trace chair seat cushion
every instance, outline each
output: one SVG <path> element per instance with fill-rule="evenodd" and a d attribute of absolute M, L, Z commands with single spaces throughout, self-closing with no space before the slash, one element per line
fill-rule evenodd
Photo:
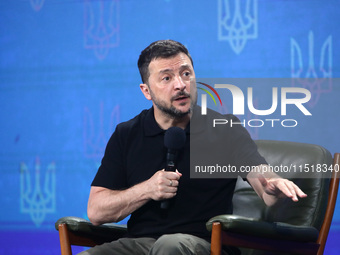
<path fill-rule="evenodd" d="M 316 228 L 309 226 L 298 226 L 290 224 L 279 222 L 266 222 L 258 219 L 245 217 L 236 215 L 220 215 L 210 219 L 207 223 L 206 226 L 209 231 L 211 231 L 213 222 L 220 222 L 222 226 L 222 230 L 235 233 L 242 234 L 251 235 L 259 237 L 263 237 L 273 239 L 277 239 L 304 242 L 314 242 L 317 240 L 319 232 Z"/>

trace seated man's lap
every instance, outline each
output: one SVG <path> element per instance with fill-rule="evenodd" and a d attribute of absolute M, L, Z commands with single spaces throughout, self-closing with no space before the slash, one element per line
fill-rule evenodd
<path fill-rule="evenodd" d="M 143 255 L 144 254 L 148 254 L 149 250 L 151 249 L 153 245 L 157 240 L 153 238 L 122 238 L 115 241 L 96 246 L 78 254 L 79 255 L 122 255 L 139 254 Z"/>
<path fill-rule="evenodd" d="M 164 254 L 170 255 L 181 254 L 186 254 L 191 255 L 195 254 L 200 255 L 210 255 L 210 243 L 203 239 L 192 235 L 186 234 L 182 234 L 178 233 L 178 234 L 163 235 L 157 240 L 151 249 L 149 255 Z"/>
<path fill-rule="evenodd" d="M 112 255 L 139 254 L 151 255 L 160 254 L 169 255 L 173 254 L 204 255 L 210 255 L 210 243 L 203 239 L 192 235 L 184 234 L 170 234 L 168 235 L 162 235 L 159 239 L 149 238 L 122 238 L 116 241 L 97 246 L 81 253 L 81 255 Z"/>

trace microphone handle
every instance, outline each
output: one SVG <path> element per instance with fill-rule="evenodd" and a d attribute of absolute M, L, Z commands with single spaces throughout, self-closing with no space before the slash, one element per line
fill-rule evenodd
<path fill-rule="evenodd" d="M 169 200 L 166 200 L 162 201 L 160 206 L 162 210 L 163 209 L 168 209 L 170 204 Z"/>
<path fill-rule="evenodd" d="M 173 173 L 176 169 L 175 170 L 175 165 L 174 161 L 170 160 L 169 162 L 168 160 L 165 170 L 168 171 L 173 171 Z M 165 200 L 163 201 L 162 201 L 160 206 L 162 210 L 163 209 L 168 209 L 170 204 L 170 201 L 169 200 Z"/>
<path fill-rule="evenodd" d="M 167 164 L 165 168 L 165 171 L 171 171 L 175 172 L 176 170 L 175 166 L 175 162 L 174 161 L 170 161 L 168 162 L 167 163 Z"/>

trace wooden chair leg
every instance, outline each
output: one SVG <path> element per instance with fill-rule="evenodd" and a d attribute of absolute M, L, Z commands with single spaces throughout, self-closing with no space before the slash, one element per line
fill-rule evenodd
<path fill-rule="evenodd" d="M 214 222 L 212 227 L 211 240 L 211 255 L 221 255 L 222 247 L 222 240 L 221 233 L 222 227 L 221 223 L 217 222 Z"/>
<path fill-rule="evenodd" d="M 333 165 L 333 171 L 332 178 L 330 184 L 329 191 L 329 195 L 327 207 L 325 215 L 324 221 L 321 228 L 317 242 L 320 246 L 319 250 L 317 254 L 317 255 L 321 255 L 324 254 L 324 251 L 329 232 L 333 216 L 336 203 L 339 186 L 339 183 L 340 173 L 337 171 L 340 164 L 340 153 L 336 153 L 334 154 Z"/>
<path fill-rule="evenodd" d="M 60 243 L 61 251 L 61 255 L 72 255 L 72 251 L 70 242 L 68 232 L 67 225 L 65 224 L 59 224 L 58 228 L 59 232 Z"/>

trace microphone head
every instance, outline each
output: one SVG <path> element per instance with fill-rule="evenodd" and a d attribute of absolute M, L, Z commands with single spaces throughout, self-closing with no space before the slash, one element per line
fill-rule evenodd
<path fill-rule="evenodd" d="M 183 148 L 186 140 L 186 134 L 184 130 L 178 127 L 172 127 L 167 130 L 166 131 L 164 137 L 164 145 L 169 149 L 177 150 Z"/>

